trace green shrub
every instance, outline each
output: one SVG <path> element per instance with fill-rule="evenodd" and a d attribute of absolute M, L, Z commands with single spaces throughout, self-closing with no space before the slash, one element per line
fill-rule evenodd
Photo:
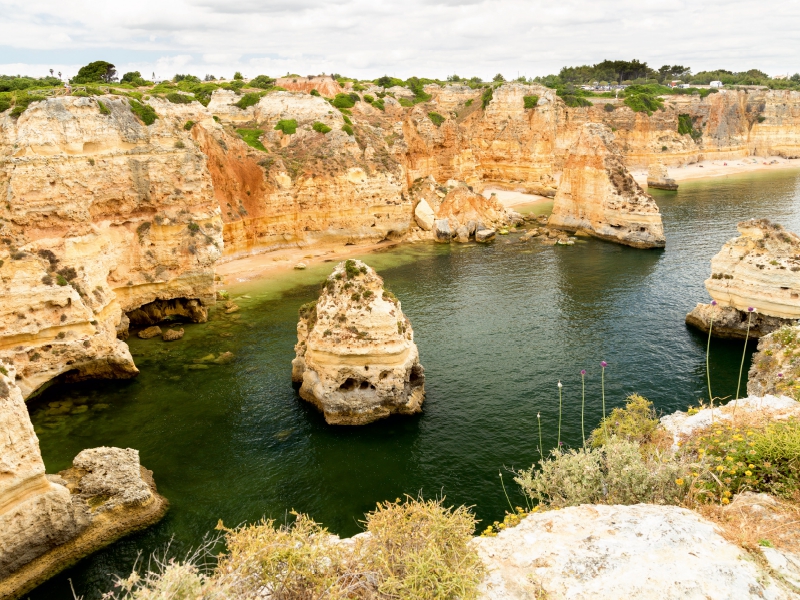
<path fill-rule="evenodd" d="M 483 110 L 487 107 L 491 101 L 493 96 L 493 87 L 487 87 L 482 94 L 481 99 L 481 103 Z"/>
<path fill-rule="evenodd" d="M 146 125 L 151 125 L 158 117 L 154 109 L 149 105 L 141 103 L 129 97 L 128 101 L 132 112 Z"/>
<path fill-rule="evenodd" d="M 349 115 L 347 115 L 343 113 L 343 119 L 346 124 L 352 126 L 352 122 L 348 116 Z"/>
<path fill-rule="evenodd" d="M 291 135 L 295 133 L 297 128 L 297 122 L 295 119 L 279 120 L 274 129 L 282 132 L 287 135 Z"/>
<path fill-rule="evenodd" d="M 243 80 L 243 75 L 241 74 L 242 73 L 238 71 L 234 73 L 233 79 L 236 80 Z"/>
<path fill-rule="evenodd" d="M 600 423 L 590 436 L 591 446 L 596 447 L 604 445 L 607 438 L 615 437 L 627 441 L 635 442 L 641 445 L 651 444 L 655 441 L 654 437 L 658 428 L 659 420 L 651 402 L 637 394 L 632 394 L 627 399 L 625 408 L 614 408 L 606 418 L 602 419 Z"/>
<path fill-rule="evenodd" d="M 59 286 L 67 286 L 68 282 L 63 276 L 59 274 L 56 278 L 56 281 Z"/>
<path fill-rule="evenodd" d="M 112 81 L 116 74 L 115 65 L 105 61 L 94 61 L 80 68 L 77 74 L 72 80 L 72 84 L 82 84 L 96 82 L 101 82 L 108 83 Z"/>
<path fill-rule="evenodd" d="M 192 129 L 195 123 L 194 121 L 190 120 L 189 120 L 183 125 L 184 130 L 189 131 Z"/>
<path fill-rule="evenodd" d="M 376 99 L 372 104 L 372 106 L 382 111 L 385 111 L 385 101 L 382 99 Z"/>
<path fill-rule="evenodd" d="M 323 134 L 325 134 L 331 131 L 331 128 L 325 124 L 317 121 L 313 123 L 312 128 L 313 130 Z"/>
<path fill-rule="evenodd" d="M 241 137 L 243 141 L 251 147 L 266 153 L 267 151 L 260 139 L 264 132 L 260 129 L 252 129 L 242 128 L 236 130 Z"/>
<path fill-rule="evenodd" d="M 107 116 L 111 114 L 111 112 L 107 107 L 102 101 L 98 100 L 97 103 L 99 111 L 102 115 L 106 115 Z"/>
<path fill-rule="evenodd" d="M 9 115 L 17 119 L 32 103 L 46 99 L 42 96 L 30 95 L 24 92 L 20 92 L 16 97 L 14 106 Z"/>
<path fill-rule="evenodd" d="M 473 103 L 474 99 L 471 98 L 466 101 L 464 106 L 466 107 L 470 107 Z"/>
<path fill-rule="evenodd" d="M 309 91 L 310 95 L 320 97 L 321 95 L 318 90 L 317 91 L 314 87 L 310 92 Z"/>
<path fill-rule="evenodd" d="M 406 98 L 402 97 L 398 99 L 399 104 L 404 107 L 412 107 L 414 106 L 414 102 Z"/>
<path fill-rule="evenodd" d="M 626 96 L 624 103 L 635 112 L 646 112 L 649 116 L 655 111 L 664 108 L 663 100 L 655 96 L 645 93 L 636 93 Z"/>
<path fill-rule="evenodd" d="M 189 74 L 177 74 L 173 77 L 173 81 L 176 83 L 184 81 L 190 83 L 200 83 L 201 80 L 196 76 Z"/>
<path fill-rule="evenodd" d="M 251 106 L 257 105 L 261 98 L 261 94 L 254 92 L 244 94 L 236 103 L 232 104 L 240 109 L 245 109 Z"/>
<path fill-rule="evenodd" d="M 359 97 L 357 94 L 353 93 L 348 94 L 344 93 L 338 93 L 335 97 L 332 102 L 333 106 L 337 108 L 351 108 L 355 106 L 355 103 L 359 101 Z"/>
<path fill-rule="evenodd" d="M 575 108 L 582 107 L 591 107 L 592 103 L 581 96 L 573 94 L 566 93 L 560 96 L 565 103 L 569 107 Z"/>
<path fill-rule="evenodd" d="M 766 117 L 762 115 L 758 115 L 757 120 L 758 123 L 763 123 L 766 119 Z"/>
<path fill-rule="evenodd" d="M 90 94 L 83 90 L 76 90 L 71 93 L 72 96 L 77 97 L 90 97 Z"/>
<path fill-rule="evenodd" d="M 375 99 L 374 97 L 368 94 L 365 94 L 363 97 L 364 101 L 371 104 Z"/>
<path fill-rule="evenodd" d="M 354 260 L 348 259 L 345 263 L 345 271 L 348 279 L 356 278 L 361 272 L 358 266 Z"/>
<path fill-rule="evenodd" d="M 276 80 L 265 75 L 259 75 L 248 82 L 249 87 L 254 87 L 262 89 L 268 89 L 272 88 L 276 84 Z"/>
<path fill-rule="evenodd" d="M 429 112 L 428 115 L 429 118 L 433 123 L 436 127 L 440 127 L 444 123 L 446 119 L 441 114 L 434 112 Z"/>
<path fill-rule="evenodd" d="M 685 134 L 689 134 L 695 141 L 702 137 L 702 132 L 693 128 L 693 122 L 692 117 L 688 114 L 680 114 L 678 117 L 678 133 L 682 135 Z"/>
<path fill-rule="evenodd" d="M 613 112 L 615 109 L 615 105 L 611 103 L 606 103 L 604 106 L 604 110 L 607 112 Z"/>
<path fill-rule="evenodd" d="M 344 124 L 341 129 L 347 133 L 349 135 L 354 135 L 354 133 L 353 128 L 348 124 Z"/>
<path fill-rule="evenodd" d="M 4 112 L 11 107 L 11 98 L 6 94 L 0 94 L 0 113 Z"/>
<path fill-rule="evenodd" d="M 538 103 L 539 97 L 538 95 L 530 95 L 528 96 L 523 96 L 524 104 L 524 109 L 531 109 L 536 107 Z"/>
<path fill-rule="evenodd" d="M 194 100 L 191 96 L 184 94 L 176 93 L 174 92 L 166 94 L 166 98 L 169 102 L 177 104 L 190 104 Z"/>

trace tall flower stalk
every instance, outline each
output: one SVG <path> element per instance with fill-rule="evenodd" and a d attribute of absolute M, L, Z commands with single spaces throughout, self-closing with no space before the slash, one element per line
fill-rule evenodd
<path fill-rule="evenodd" d="M 608 441 L 606 426 L 606 407 L 605 403 L 604 380 L 604 373 L 607 366 L 607 361 L 601 361 L 601 366 L 602 370 L 601 375 L 602 405 L 603 423 L 603 430 L 604 440 L 606 444 Z"/>
<path fill-rule="evenodd" d="M 540 413 L 537 412 L 538 429 L 539 433 L 539 445 L 540 459 L 543 460 L 543 454 L 542 435 L 541 424 Z"/>
<path fill-rule="evenodd" d="M 581 421 L 583 443 L 584 447 L 586 443 L 585 436 L 584 420 L 585 404 L 585 377 L 586 371 L 581 369 L 582 385 L 582 398 Z"/>
<path fill-rule="evenodd" d="M 709 328 L 707 346 L 706 358 L 707 380 L 708 386 L 709 400 L 711 404 L 713 411 L 713 397 L 711 389 L 710 378 L 709 359 L 710 349 L 710 345 L 712 333 L 713 323 L 713 311 L 709 323 Z M 716 301 L 712 299 L 711 306 L 713 307 L 717 305 Z"/>
<path fill-rule="evenodd" d="M 512 503 L 511 503 L 506 490 L 504 484 L 502 473 L 503 472 L 499 472 L 499 475 L 504 494 L 506 498 L 512 513 L 513 515 L 515 512 Z"/>
<path fill-rule="evenodd" d="M 557 445 L 560 450 L 561 444 L 560 438 L 561 432 L 562 410 L 562 383 L 558 380 L 559 402 L 559 413 L 558 432 L 558 436 Z"/>
<path fill-rule="evenodd" d="M 743 351 L 742 359 L 740 365 L 740 369 L 738 378 L 737 383 L 737 389 L 736 393 L 733 413 L 731 418 L 735 418 L 735 414 L 738 403 L 743 365 L 745 360 L 747 344 L 749 336 L 749 331 L 751 324 L 751 319 L 752 315 L 755 310 L 753 307 L 748 307 L 748 320 L 746 334 Z"/>

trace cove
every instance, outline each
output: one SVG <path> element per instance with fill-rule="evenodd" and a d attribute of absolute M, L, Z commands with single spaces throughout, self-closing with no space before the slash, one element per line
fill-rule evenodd
<path fill-rule="evenodd" d="M 394 418 L 362 428 L 333 428 L 291 388 L 290 370 L 299 305 L 315 298 L 322 280 L 334 264 L 230 288 L 240 311 L 229 315 L 213 310 L 208 324 L 184 325 L 186 337 L 175 343 L 130 338 L 130 346 L 142 374 L 135 379 L 52 386 L 28 404 L 49 473 L 64 469 L 81 449 L 105 445 L 137 448 L 172 508 L 162 523 L 100 551 L 32 592 L 30 599 L 72 599 L 67 579 L 88 600 L 111 588 L 114 575 L 128 574 L 140 551 L 145 558 L 172 540 L 171 552 L 180 557 L 222 519 L 229 527 L 268 516 L 283 521 L 294 510 L 307 513 L 336 533 L 349 536 L 360 531 L 359 519 L 379 501 L 407 495 L 446 496 L 450 503 L 472 505 L 480 520 L 500 519 L 508 506 L 497 474 L 501 469 L 527 467 L 538 458 L 537 412 L 541 415 L 545 451 L 555 445 L 558 421 L 558 379 L 564 384 L 563 442 L 580 445 L 581 369 L 587 369 L 586 434 L 600 420 L 600 360 L 606 360 L 606 408 L 623 405 L 626 395 L 637 392 L 652 400 L 659 411 L 684 410 L 705 395 L 705 337 L 685 327 L 684 316 L 697 302 L 708 300 L 702 283 L 710 274 L 709 260 L 735 234 L 738 220 L 766 217 L 800 233 L 800 174 L 788 171 L 682 183 L 678 193 L 653 193 L 661 209 L 667 237 L 664 251 L 642 251 L 582 237 L 573 247 L 544 246 L 535 241 L 520 244 L 517 235 L 501 236 L 491 245 L 405 245 L 360 257 L 378 270 L 412 322 L 426 374 L 427 399 L 420 417 Z M 715 395 L 734 394 L 742 343 L 713 340 L 711 367 Z M 232 351 L 234 361 L 219 365 L 204 358 Z M 513 503 L 523 502 L 505 469 L 506 487 Z"/>

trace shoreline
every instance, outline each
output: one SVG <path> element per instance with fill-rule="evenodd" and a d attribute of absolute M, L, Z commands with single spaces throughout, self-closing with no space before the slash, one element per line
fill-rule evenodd
<path fill-rule="evenodd" d="M 303 248 L 287 248 L 230 259 L 216 265 L 216 274 L 221 277 L 223 286 L 234 288 L 239 285 L 279 274 L 284 275 L 295 270 L 295 265 L 302 262 L 309 268 L 325 262 L 337 263 L 346 259 L 402 245 L 419 243 L 405 240 L 386 240 L 376 243 L 360 245 L 329 244 Z M 770 172 L 794 169 L 800 170 L 800 159 L 787 159 L 780 157 L 759 157 L 750 156 L 739 159 L 727 160 L 708 160 L 681 167 L 669 168 L 669 176 L 678 182 L 708 180 L 755 172 Z M 482 193 L 487 197 L 494 193 L 504 207 L 517 210 L 545 206 L 554 199 L 548 197 L 516 191 L 505 190 L 488 186 Z M 638 169 L 630 171 L 636 182 L 646 189 L 647 170 Z"/>

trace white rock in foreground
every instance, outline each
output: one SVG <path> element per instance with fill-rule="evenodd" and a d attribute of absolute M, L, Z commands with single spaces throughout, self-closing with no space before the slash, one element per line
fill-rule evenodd
<path fill-rule="evenodd" d="M 747 559 L 742 550 L 724 539 L 711 524 L 689 510 L 677 507 L 648 505 L 620 506 L 597 505 L 575 507 L 535 514 L 525 518 L 519 526 L 505 530 L 493 538 L 476 538 L 475 543 L 488 569 L 478 596 L 484 600 L 517 600 L 539 598 L 581 600 L 643 599 L 666 600 L 691 599 L 704 600 L 787 599 L 795 597 L 781 587 L 752 561 Z"/>

